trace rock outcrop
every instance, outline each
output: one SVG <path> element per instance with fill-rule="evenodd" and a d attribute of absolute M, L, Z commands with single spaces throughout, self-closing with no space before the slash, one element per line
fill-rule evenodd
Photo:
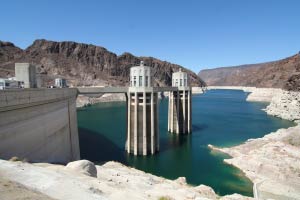
<path fill-rule="evenodd" d="M 14 62 L 29 62 L 37 65 L 39 73 L 42 74 L 43 80 L 49 84 L 56 77 L 62 77 L 67 78 L 68 82 L 73 86 L 92 85 L 100 85 L 123 86 L 128 85 L 129 81 L 129 70 L 131 66 L 139 64 L 142 59 L 148 66 L 153 67 L 154 79 L 154 84 L 161 86 L 171 86 L 171 76 L 173 72 L 177 71 L 181 68 L 188 73 L 191 81 L 191 84 L 195 86 L 201 86 L 205 84 L 196 74 L 187 69 L 186 69 L 179 65 L 174 64 L 151 57 L 137 57 L 129 53 L 125 53 L 119 56 L 102 47 L 93 45 L 66 41 L 64 42 L 58 42 L 41 39 L 33 42 L 33 44 L 26 49 L 22 50 L 16 47 L 11 43 L 0 42 L 0 77 L 14 76 Z"/>
<path fill-rule="evenodd" d="M 23 50 L 17 47 L 12 43 L 8 42 L 0 41 L 0 63 L 4 63 L 16 58 L 18 57 L 16 56 L 22 52 L 22 51 Z"/>
<path fill-rule="evenodd" d="M 300 53 L 292 56 L 281 60 L 272 62 L 256 64 L 245 65 L 230 67 L 224 67 L 212 69 L 201 70 L 198 75 L 206 82 L 208 86 L 247 86 L 251 87 L 272 88 L 282 88 L 288 90 L 296 91 L 300 91 Z"/>
<path fill-rule="evenodd" d="M 249 88 L 248 90 L 245 87 L 246 91 L 251 93 L 247 96 L 247 101 L 258 102 L 272 102 L 273 97 L 277 95 L 282 93 L 283 91 L 282 89 L 274 88 Z"/>
<path fill-rule="evenodd" d="M 13 43 L 0 41 L 0 66 L 1 64 L 0 71 L 0 77 L 5 77 L 10 76 L 14 73 L 14 69 L 13 69 L 9 66 L 11 61 L 14 60 L 18 60 L 18 59 L 22 54 L 23 50 L 15 46 Z"/>
<path fill-rule="evenodd" d="M 65 168 L 70 170 L 84 174 L 88 176 L 95 177 L 97 177 L 97 170 L 93 162 L 86 160 L 77 160 L 79 161 L 74 161 L 67 164 Z"/>
<path fill-rule="evenodd" d="M 282 91 L 278 93 L 272 98 L 271 104 L 267 106 L 266 111 L 269 115 L 271 115 L 285 119 L 293 121 L 300 123 L 300 92 L 284 91 Z"/>
<path fill-rule="evenodd" d="M 291 121 L 295 121 L 296 123 L 300 123 L 300 92 L 288 91 L 282 89 L 272 88 L 263 88 L 245 87 L 240 89 L 244 90 L 246 92 L 250 92 L 250 93 L 247 98 L 247 101 L 260 102 L 270 102 L 270 104 L 264 109 L 267 113 L 267 114 Z"/>

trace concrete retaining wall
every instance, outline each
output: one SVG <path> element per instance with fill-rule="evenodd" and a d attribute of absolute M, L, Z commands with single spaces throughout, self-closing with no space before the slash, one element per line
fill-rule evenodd
<path fill-rule="evenodd" d="M 80 155 L 77 124 L 76 103 L 77 89 L 63 88 L 65 89 L 28 89 L 8 90 L 0 91 L 0 159 L 7 159 L 16 156 L 22 159 L 25 158 L 33 162 L 43 162 L 66 163 L 72 160 L 80 159 Z"/>

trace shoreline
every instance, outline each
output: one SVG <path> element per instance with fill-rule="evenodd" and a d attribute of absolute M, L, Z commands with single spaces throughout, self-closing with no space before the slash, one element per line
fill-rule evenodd
<path fill-rule="evenodd" d="M 253 189 L 254 197 L 258 199 L 266 199 L 270 198 L 279 199 L 300 199 L 300 141 L 300 92 L 285 91 L 280 89 L 267 88 L 227 87 L 213 87 L 210 89 L 231 89 L 242 90 L 246 92 L 250 92 L 247 98 L 247 101 L 259 102 L 268 102 L 270 103 L 264 110 L 267 114 L 295 122 L 295 126 L 290 127 L 286 129 L 279 129 L 274 132 L 266 134 L 264 137 L 255 139 L 249 139 L 242 144 L 226 148 L 220 148 L 212 145 L 208 145 L 208 148 L 212 150 L 222 152 L 232 157 L 228 159 L 224 159 L 224 162 L 228 164 L 236 167 L 242 171 L 254 184 Z"/>
<path fill-rule="evenodd" d="M 246 101 L 255 102 L 268 102 L 269 104 L 264 110 L 268 115 L 272 115 L 278 117 L 298 123 L 299 118 L 300 120 L 300 114 L 296 112 L 300 110 L 300 105 L 292 107 L 289 106 L 291 102 L 295 101 L 295 97 L 300 99 L 299 93 L 295 92 L 291 92 L 276 88 L 265 88 L 245 87 L 215 87 L 207 89 L 227 89 L 242 90 L 249 93 L 247 97 Z M 252 179 L 246 174 L 242 166 L 237 165 L 233 165 L 244 173 L 253 183 L 256 188 L 259 182 Z M 284 102 L 284 106 L 277 106 L 283 102 Z M 248 141 L 257 140 L 255 139 L 249 139 Z M 255 189 L 253 194 L 257 193 Z M 231 156 L 229 153 L 223 152 Z M 269 111 L 270 110 L 274 113 L 270 113 Z M 287 115 L 283 113 L 289 113 Z M 233 146 L 229 148 L 235 148 Z M 238 145 L 239 146 L 243 144 Z M 266 134 L 267 135 L 270 133 Z"/>
<path fill-rule="evenodd" d="M 250 200 L 254 198 L 248 197 L 238 194 L 234 194 L 223 196 L 218 196 L 211 187 L 203 185 L 193 186 L 187 184 L 184 177 L 180 177 L 175 180 L 171 180 L 153 175 L 124 165 L 118 162 L 110 161 L 102 165 L 95 165 L 91 162 L 86 160 L 81 160 L 72 162 L 65 166 L 45 163 L 37 163 L 31 164 L 18 161 L 5 161 L 0 159 L 0 173 L 3 174 L 2 178 L 24 186 L 30 191 L 34 191 L 43 194 L 50 198 L 63 200 L 68 199 L 85 199 L 89 200 L 104 199 L 150 199 L 157 200 L 162 198 L 175 200 L 190 199 L 198 200 L 202 199 L 221 200 L 235 200 L 233 199 Z M 64 187 L 64 191 L 61 191 L 61 187 Z"/>
<path fill-rule="evenodd" d="M 125 102 L 126 100 L 125 95 L 123 94 L 102 94 L 98 97 L 90 97 L 82 95 L 80 95 L 77 97 L 76 104 L 76 108 L 81 108 L 86 106 L 93 105 L 99 103 L 116 102 Z"/>
<path fill-rule="evenodd" d="M 280 199 L 300 199 L 300 168 L 299 164 L 300 156 L 300 144 L 297 143 L 300 137 L 300 125 L 295 126 L 287 129 L 280 129 L 266 135 L 262 138 L 250 139 L 239 145 L 226 148 L 220 148 L 212 145 L 208 145 L 209 149 L 223 153 L 224 153 L 232 157 L 228 159 L 224 159 L 225 163 L 238 168 L 254 183 L 254 189 L 253 194 L 263 199 L 271 198 Z"/>

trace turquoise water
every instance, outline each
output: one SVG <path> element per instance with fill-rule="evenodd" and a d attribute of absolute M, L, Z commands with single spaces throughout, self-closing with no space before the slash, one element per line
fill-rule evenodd
<path fill-rule="evenodd" d="M 261 137 L 268 133 L 276 130 L 280 128 L 284 128 L 295 125 L 291 122 L 270 116 L 260 109 L 267 107 L 265 103 L 251 103 L 245 101 L 247 94 L 241 91 L 227 90 L 211 90 L 206 93 L 201 95 L 194 95 L 192 101 L 192 120 L 193 133 L 190 135 L 178 136 L 167 132 L 167 118 L 168 100 L 165 99 L 160 102 L 160 115 L 159 119 L 160 131 L 160 151 L 157 155 L 143 157 L 141 156 L 136 157 L 128 154 L 124 151 L 125 147 L 126 133 L 126 110 L 125 103 L 103 103 L 84 108 L 78 109 L 78 120 L 81 155 L 82 158 L 91 160 L 97 163 L 114 160 L 147 172 L 170 179 L 175 179 L 181 176 L 186 177 L 188 183 L 194 185 L 204 184 L 212 187 L 218 194 L 223 195 L 237 193 L 252 196 L 252 182 L 244 176 L 242 172 L 236 168 L 223 163 L 223 159 L 229 157 L 220 153 L 211 152 L 207 147 L 208 144 L 224 147 L 239 144 L 250 138 L 254 138 Z"/>

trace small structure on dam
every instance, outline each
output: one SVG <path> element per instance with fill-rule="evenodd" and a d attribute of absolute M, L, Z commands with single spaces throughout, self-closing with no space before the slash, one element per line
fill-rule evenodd
<path fill-rule="evenodd" d="M 181 134 L 179 133 L 186 134 L 191 133 L 191 88 L 189 84 L 188 76 L 186 72 L 182 72 L 180 68 L 180 71 L 172 74 L 172 86 L 174 87 L 178 87 L 178 91 L 171 91 L 169 92 L 169 96 L 168 123 L 168 131 L 174 133 Z"/>
<path fill-rule="evenodd" d="M 33 65 L 29 63 L 15 63 L 15 72 L 16 80 L 18 81 L 22 81 L 24 84 L 24 88 L 35 88 L 37 87 L 36 70 L 36 66 Z"/>
<path fill-rule="evenodd" d="M 128 97 L 127 105 L 128 107 L 127 113 L 128 117 L 127 124 L 127 135 L 126 148 L 127 152 L 136 155 L 144 155 L 153 154 L 159 150 L 159 140 L 158 117 L 158 93 L 154 91 L 154 89 L 152 86 L 152 79 L 151 68 L 143 65 L 145 64 L 141 60 L 140 66 L 131 67 L 130 72 L 130 86 L 127 93 Z"/>

